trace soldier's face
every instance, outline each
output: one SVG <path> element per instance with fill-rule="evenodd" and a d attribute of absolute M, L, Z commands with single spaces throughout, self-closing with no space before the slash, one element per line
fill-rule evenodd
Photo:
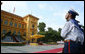
<path fill-rule="evenodd" d="M 65 18 L 68 22 L 69 19 L 69 13 L 66 13 Z"/>

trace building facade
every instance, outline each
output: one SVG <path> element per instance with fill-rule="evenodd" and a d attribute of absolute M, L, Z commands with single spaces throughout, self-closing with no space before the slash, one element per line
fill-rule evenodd
<path fill-rule="evenodd" d="M 40 20 L 36 17 L 31 15 L 30 14 L 24 17 L 19 16 L 5 11 L 1 10 L 1 37 L 3 37 L 3 34 L 7 34 L 5 33 L 11 32 L 11 34 L 19 35 L 25 39 L 28 40 L 30 40 L 30 36 L 36 34 L 37 34 L 37 30 L 38 20 Z"/>

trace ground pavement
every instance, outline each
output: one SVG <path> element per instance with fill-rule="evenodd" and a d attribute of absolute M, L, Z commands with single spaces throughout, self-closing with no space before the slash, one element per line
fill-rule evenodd
<path fill-rule="evenodd" d="M 22 46 L 1 46 L 1 53 L 62 53 L 62 48 L 65 46 L 60 44 L 58 45 L 45 45 L 33 46 L 28 45 Z"/>

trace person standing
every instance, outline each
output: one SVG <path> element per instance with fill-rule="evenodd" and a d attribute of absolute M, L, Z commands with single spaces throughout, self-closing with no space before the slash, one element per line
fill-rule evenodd
<path fill-rule="evenodd" d="M 83 30 L 78 23 L 80 22 L 76 20 L 76 16 L 80 16 L 79 15 L 76 11 L 72 9 L 73 10 L 70 10 L 66 13 L 65 18 L 67 22 L 66 23 L 64 27 L 62 28 L 61 33 L 61 37 L 65 38 L 64 39 L 64 44 L 63 53 L 81 53 L 82 47 L 83 47 L 84 39 L 84 34 Z"/>

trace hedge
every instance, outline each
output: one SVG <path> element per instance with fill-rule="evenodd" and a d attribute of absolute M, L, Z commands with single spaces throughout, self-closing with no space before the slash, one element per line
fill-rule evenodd
<path fill-rule="evenodd" d="M 1 43 L 1 46 L 23 46 L 27 43 Z"/>

